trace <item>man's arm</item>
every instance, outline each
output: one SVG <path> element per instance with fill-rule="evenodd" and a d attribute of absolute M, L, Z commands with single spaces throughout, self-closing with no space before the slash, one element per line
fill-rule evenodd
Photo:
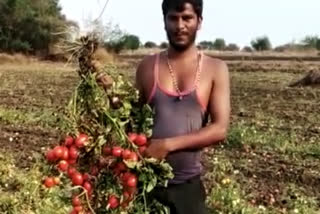
<path fill-rule="evenodd" d="M 139 104 L 142 105 L 146 103 L 146 99 L 144 94 L 143 83 L 143 72 L 144 68 L 143 63 L 144 65 L 143 60 L 138 66 L 136 71 L 135 82 L 135 86 L 136 88 L 139 92 Z"/>
<path fill-rule="evenodd" d="M 147 101 L 149 94 L 152 90 L 153 84 L 153 66 L 154 60 L 152 54 L 151 56 L 147 56 L 142 60 L 138 66 L 136 71 L 135 82 L 135 87 L 138 89 L 139 93 L 139 103 L 142 105 L 147 103 Z"/>
<path fill-rule="evenodd" d="M 203 128 L 198 131 L 185 135 L 164 139 L 159 139 L 151 140 L 150 145 L 146 151 L 147 156 L 148 155 L 159 159 L 163 159 L 168 153 L 184 149 L 202 148 L 208 146 L 218 143 L 222 141 L 226 138 L 229 126 L 231 106 L 230 105 L 230 85 L 229 74 L 227 66 L 224 62 L 220 61 L 214 66 L 215 72 L 214 78 L 209 100 L 209 112 L 212 120 L 210 124 Z"/>

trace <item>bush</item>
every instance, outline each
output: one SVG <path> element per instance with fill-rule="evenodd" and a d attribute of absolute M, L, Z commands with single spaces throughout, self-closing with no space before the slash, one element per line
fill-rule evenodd
<path fill-rule="evenodd" d="M 240 50 L 239 46 L 236 45 L 238 44 L 230 43 L 225 49 L 225 50 L 232 51 L 239 51 Z"/>
<path fill-rule="evenodd" d="M 166 42 L 162 42 L 160 45 L 161 50 L 162 49 L 165 49 L 169 47 L 169 44 Z"/>
<path fill-rule="evenodd" d="M 149 41 L 145 43 L 144 46 L 146 48 L 156 48 L 157 46 L 157 44 L 151 41 Z"/>
<path fill-rule="evenodd" d="M 106 42 L 104 46 L 110 52 L 114 52 L 117 54 L 121 52 L 122 50 L 126 49 L 131 50 L 135 50 L 139 48 L 140 46 L 140 38 L 134 35 L 125 35 L 120 38 L 116 40 L 113 40 L 109 42 Z"/>
<path fill-rule="evenodd" d="M 317 36 L 306 36 L 305 39 L 302 40 L 302 44 L 307 48 L 314 48 L 320 50 L 320 38 Z"/>
<path fill-rule="evenodd" d="M 27 52 L 31 51 L 31 47 L 30 43 L 26 41 L 22 41 L 19 39 L 17 40 L 15 40 L 11 41 L 11 50 L 14 52 L 20 52 L 27 53 Z"/>
<path fill-rule="evenodd" d="M 60 6 L 57 0 L 36 1 L 28 0 L 0 0 L 0 51 L 10 52 L 39 53 L 49 54 L 49 47 L 56 44 L 59 39 L 66 39 L 62 32 L 65 32 L 65 27 L 77 26 L 76 23 L 66 20 L 65 16 L 62 15 Z"/>
<path fill-rule="evenodd" d="M 248 46 L 244 46 L 246 47 L 243 47 L 242 51 L 245 52 L 251 52 L 254 50 L 250 47 Z"/>
<path fill-rule="evenodd" d="M 138 36 L 134 35 L 125 35 L 122 39 L 124 43 L 124 48 L 130 50 L 135 50 L 139 48 L 140 46 L 140 40 Z"/>
<path fill-rule="evenodd" d="M 123 41 L 119 39 L 120 40 L 110 42 L 106 42 L 104 45 L 104 46 L 109 52 L 113 52 L 117 54 L 121 52 L 124 48 L 124 43 Z"/>
<path fill-rule="evenodd" d="M 319 50 L 320 50 L 320 39 L 318 39 L 316 43 L 316 49 Z"/>
<path fill-rule="evenodd" d="M 262 36 L 264 37 L 259 37 L 254 40 L 251 41 L 251 44 L 253 48 L 257 51 L 262 51 L 271 50 L 272 48 L 271 42 L 270 41 L 268 37 L 266 36 Z"/>
<path fill-rule="evenodd" d="M 213 46 L 213 48 L 217 50 L 224 50 L 226 48 L 226 44 L 224 39 L 220 38 L 218 38 L 214 41 Z"/>
<path fill-rule="evenodd" d="M 214 45 L 213 46 L 213 42 L 209 41 L 202 41 L 199 43 L 199 47 L 202 49 L 206 49 L 210 50 L 213 49 Z"/>

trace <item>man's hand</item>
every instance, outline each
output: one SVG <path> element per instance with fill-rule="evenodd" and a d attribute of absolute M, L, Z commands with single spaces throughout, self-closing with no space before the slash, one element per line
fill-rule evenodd
<path fill-rule="evenodd" d="M 146 149 L 144 154 L 145 154 L 146 157 L 152 157 L 160 160 L 165 159 L 169 152 L 168 145 L 168 141 L 164 139 L 154 139 L 150 141 L 149 144 L 148 148 Z"/>

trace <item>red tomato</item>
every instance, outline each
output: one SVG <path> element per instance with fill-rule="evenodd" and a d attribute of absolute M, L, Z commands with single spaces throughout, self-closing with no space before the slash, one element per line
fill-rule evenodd
<path fill-rule="evenodd" d="M 81 212 L 83 209 L 84 208 L 80 205 L 81 206 L 75 206 L 74 209 L 77 213 Z"/>
<path fill-rule="evenodd" d="M 121 172 L 122 172 L 127 170 L 127 166 L 122 162 L 118 162 L 115 167 L 117 169 Z"/>
<path fill-rule="evenodd" d="M 99 161 L 97 165 L 98 168 L 103 168 L 107 166 L 108 164 L 109 166 L 109 159 L 107 158 L 101 157 L 100 156 Z"/>
<path fill-rule="evenodd" d="M 117 146 L 113 147 L 112 151 L 112 155 L 115 157 L 121 157 L 123 149 L 120 147 Z"/>
<path fill-rule="evenodd" d="M 146 146 L 142 146 L 138 148 L 140 154 L 143 155 L 145 151 L 147 148 Z"/>
<path fill-rule="evenodd" d="M 92 187 L 91 183 L 86 181 L 83 185 L 84 189 L 86 189 L 88 193 L 91 193 L 92 189 Z"/>
<path fill-rule="evenodd" d="M 127 202 L 133 199 L 133 192 L 130 192 L 126 190 L 127 191 L 124 191 L 123 195 L 125 203 L 126 202 Z M 135 190 L 134 191 L 137 189 L 133 188 L 131 188 Z"/>
<path fill-rule="evenodd" d="M 90 177 L 88 173 L 84 173 L 83 176 L 84 181 L 88 181 L 90 178 Z"/>
<path fill-rule="evenodd" d="M 126 149 L 124 150 L 123 150 L 122 154 L 122 158 L 126 160 L 130 157 L 131 153 L 131 151 L 127 149 Z"/>
<path fill-rule="evenodd" d="M 63 160 L 61 160 L 58 165 L 58 168 L 62 171 L 67 171 L 69 165 L 67 161 Z"/>
<path fill-rule="evenodd" d="M 126 190 L 130 195 L 131 196 L 136 193 L 137 189 L 137 187 L 130 187 L 126 186 L 125 188 L 125 192 Z"/>
<path fill-rule="evenodd" d="M 79 155 L 78 149 L 74 146 L 71 146 L 69 149 L 69 158 L 72 159 L 77 159 Z"/>
<path fill-rule="evenodd" d="M 77 162 L 77 160 L 75 159 L 68 159 L 67 161 L 69 165 L 75 165 Z"/>
<path fill-rule="evenodd" d="M 110 155 L 111 155 L 112 151 L 112 149 L 110 147 L 106 146 L 103 148 L 103 154 L 107 156 Z"/>
<path fill-rule="evenodd" d="M 135 144 L 139 146 L 143 146 L 146 145 L 147 141 L 147 139 L 146 135 L 142 134 L 140 134 L 136 137 L 135 142 Z"/>
<path fill-rule="evenodd" d="M 55 185 L 59 185 L 60 183 L 60 178 L 58 177 L 54 177 L 53 180 Z"/>
<path fill-rule="evenodd" d="M 125 172 L 122 176 L 122 181 L 125 183 L 128 179 L 128 178 L 132 176 L 133 174 L 129 172 Z"/>
<path fill-rule="evenodd" d="M 130 141 L 135 142 L 136 138 L 137 138 L 137 134 L 135 133 L 130 133 L 129 132 L 128 137 Z"/>
<path fill-rule="evenodd" d="M 123 194 L 123 196 L 125 200 L 129 199 L 130 195 L 129 192 L 125 191 Z"/>
<path fill-rule="evenodd" d="M 72 199 L 72 204 L 74 207 L 79 206 L 81 205 L 81 201 L 78 196 L 74 196 Z"/>
<path fill-rule="evenodd" d="M 54 150 L 49 150 L 46 154 L 46 158 L 48 162 L 53 162 L 57 160 L 57 158 L 56 158 Z"/>
<path fill-rule="evenodd" d="M 65 146 L 69 146 L 68 147 L 72 145 L 74 141 L 74 140 L 71 136 L 67 136 L 65 139 Z"/>
<path fill-rule="evenodd" d="M 127 159 L 130 161 L 132 161 L 137 162 L 138 160 L 138 155 L 134 152 L 133 152 L 129 155 L 131 156 Z"/>
<path fill-rule="evenodd" d="M 73 176 L 77 171 L 74 167 L 70 167 L 68 168 L 68 172 L 67 172 L 69 177 L 72 178 Z"/>
<path fill-rule="evenodd" d="M 127 179 L 126 184 L 128 187 L 136 187 L 137 183 L 137 177 L 134 175 L 132 175 Z"/>
<path fill-rule="evenodd" d="M 75 172 L 72 177 L 72 181 L 73 185 L 82 185 L 83 183 L 83 177 L 81 173 L 77 172 Z"/>
<path fill-rule="evenodd" d="M 123 201 L 121 204 L 121 207 L 124 208 L 125 208 L 129 205 L 127 201 Z"/>
<path fill-rule="evenodd" d="M 72 214 L 78 214 L 78 212 L 74 209 L 69 213 Z"/>
<path fill-rule="evenodd" d="M 121 173 L 121 171 L 117 168 L 115 168 L 112 170 L 115 175 L 119 176 Z"/>
<path fill-rule="evenodd" d="M 75 145 L 79 148 L 81 148 L 88 144 L 88 136 L 85 134 L 81 134 L 76 138 L 75 143 Z"/>
<path fill-rule="evenodd" d="M 92 176 L 97 176 L 99 173 L 99 168 L 96 166 L 91 166 L 90 173 Z"/>
<path fill-rule="evenodd" d="M 55 184 L 54 179 L 50 177 L 49 177 L 45 179 L 44 184 L 47 188 L 50 188 L 54 186 Z"/>
<path fill-rule="evenodd" d="M 107 203 L 110 208 L 113 209 L 117 208 L 119 205 L 119 200 L 115 195 L 111 195 L 108 200 L 108 203 Z"/>
<path fill-rule="evenodd" d="M 53 149 L 55 157 L 58 159 L 60 159 L 62 157 L 63 153 L 63 147 L 61 146 L 57 146 Z"/>
<path fill-rule="evenodd" d="M 66 147 L 62 147 L 63 149 L 63 153 L 61 159 L 64 160 L 68 160 L 69 158 L 69 149 Z"/>

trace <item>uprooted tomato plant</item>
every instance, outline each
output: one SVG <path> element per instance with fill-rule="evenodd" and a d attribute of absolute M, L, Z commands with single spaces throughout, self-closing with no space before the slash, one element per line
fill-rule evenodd
<path fill-rule="evenodd" d="M 61 188 L 68 196 L 73 207 L 70 213 L 167 213 L 167 208 L 150 196 L 155 187 L 166 186 L 169 179 L 173 178 L 172 169 L 166 162 L 144 157 L 144 152 L 147 147 L 148 139 L 151 135 L 152 120 L 153 112 L 149 105 L 139 105 L 139 91 L 112 66 L 104 67 L 103 72 L 113 79 L 112 84 L 107 88 L 101 87 L 97 82 L 98 73 L 87 66 L 80 66 L 79 74 L 81 78 L 74 92 L 66 109 L 66 117 L 67 125 L 65 131 L 65 135 L 58 144 L 46 152 L 46 158 L 51 167 L 49 175 L 43 180 L 45 188 Z"/>

